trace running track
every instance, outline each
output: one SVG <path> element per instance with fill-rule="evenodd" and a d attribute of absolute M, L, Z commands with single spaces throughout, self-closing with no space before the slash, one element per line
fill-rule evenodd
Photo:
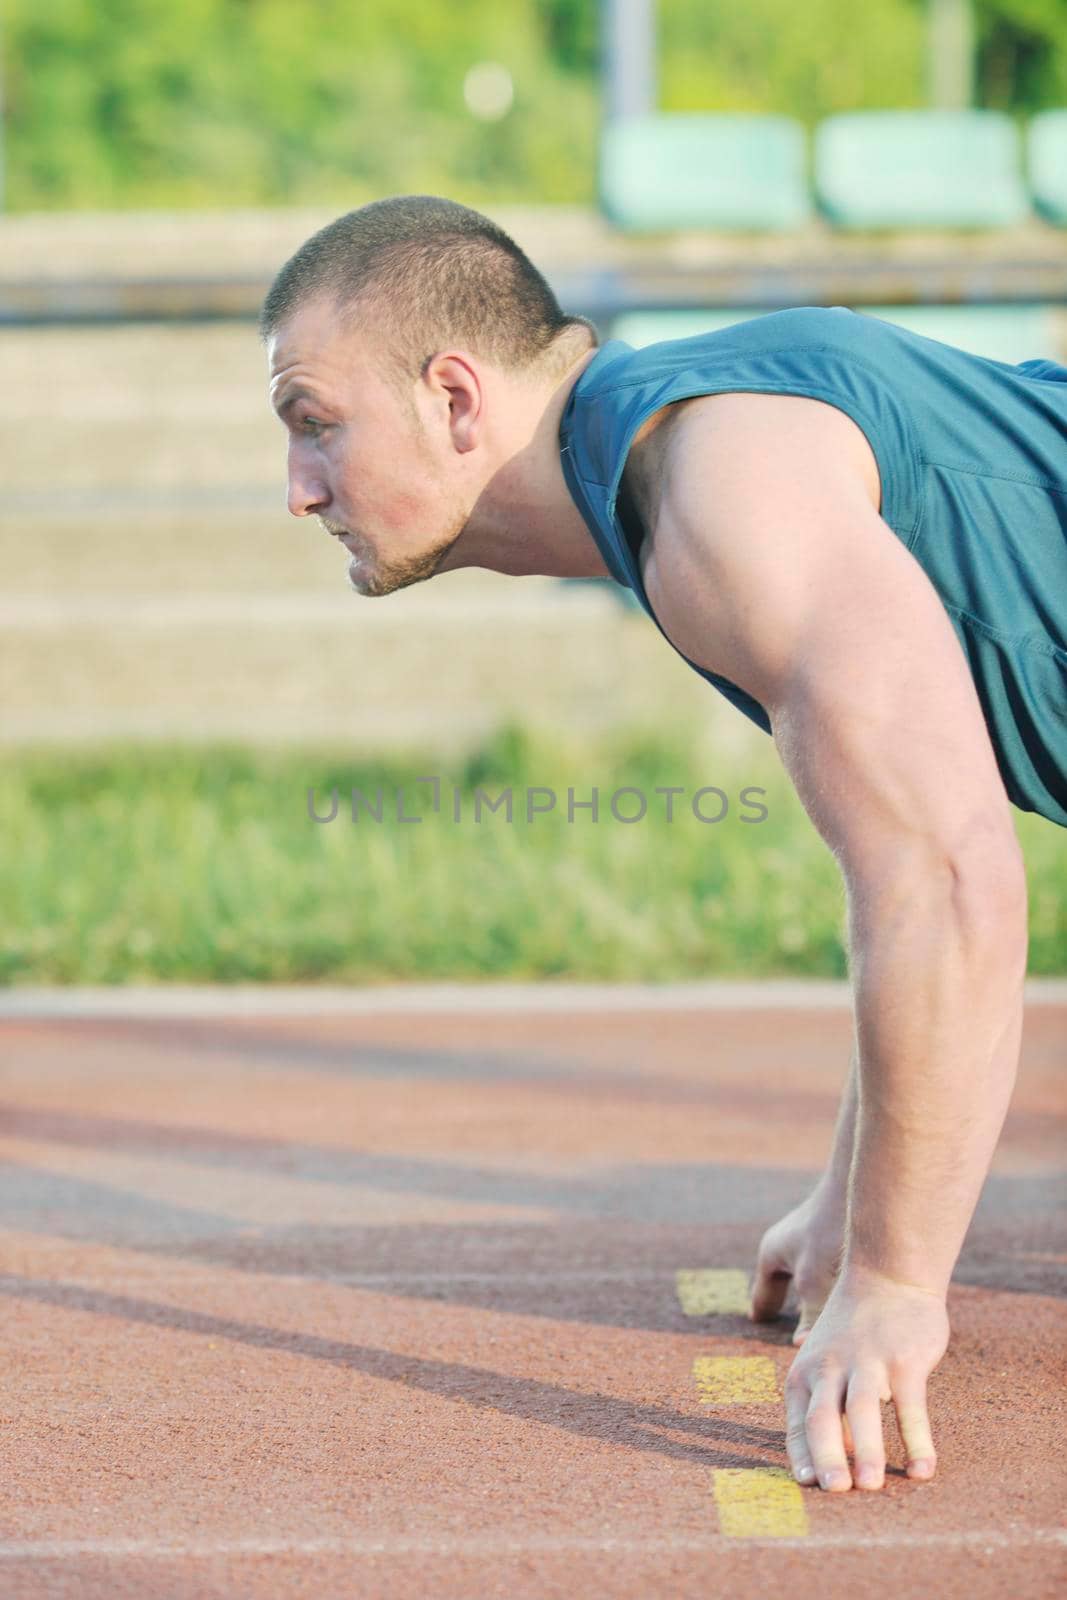
<path fill-rule="evenodd" d="M 807 1193 L 827 1153 L 851 1032 L 845 991 L 791 986 L 634 989 L 245 993 L 19 995 L 0 997 L 0 1214 L 6 1369 L 0 1404 L 0 1596 L 40 1597 L 450 1600 L 708 1596 L 819 1591 L 820 1600 L 858 1593 L 1027 1600 L 1067 1588 L 1065 1353 L 1067 1349 L 1067 994 L 1063 985 L 1032 988 L 1020 1076 L 1003 1136 L 949 1293 L 953 1340 L 929 1387 L 939 1473 L 929 1485 L 907 1481 L 891 1408 L 885 1407 L 890 1467 L 882 1493 L 802 1491 L 788 1476 L 781 1397 L 795 1317 L 758 1327 L 745 1320 L 743 1291 L 763 1229 Z"/>

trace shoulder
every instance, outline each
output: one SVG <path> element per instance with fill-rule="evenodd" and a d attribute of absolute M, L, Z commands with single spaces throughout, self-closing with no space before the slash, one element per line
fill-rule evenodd
<path fill-rule="evenodd" d="M 829 573 L 847 587 L 851 565 L 858 582 L 866 551 L 896 538 L 878 515 L 879 484 L 874 456 L 856 423 L 827 403 L 801 397 L 731 392 L 688 401 L 661 431 L 655 496 L 649 506 L 648 533 L 641 553 L 643 581 L 653 611 L 676 648 L 710 670 L 725 671 L 723 650 L 745 630 L 748 643 L 774 673 L 786 669 L 784 652 L 822 596 L 830 599 Z M 752 657 L 749 688 L 758 695 L 765 685 Z"/>
<path fill-rule="evenodd" d="M 801 306 L 750 316 L 711 331 L 634 346 L 620 339 L 608 339 L 598 350 L 582 378 L 582 389 L 588 399 L 620 388 L 697 371 L 710 362 L 716 364 L 732 356 L 738 358 L 813 348 L 853 350 L 871 321 L 843 307 Z"/>
<path fill-rule="evenodd" d="M 801 497 L 840 493 L 841 482 L 850 481 L 862 489 L 875 513 L 881 508 L 882 487 L 876 453 L 862 428 L 849 413 L 828 401 L 803 395 L 728 391 L 695 397 L 670 408 L 674 413 L 671 427 L 664 431 L 664 469 L 660 481 L 665 494 L 691 492 L 695 482 L 707 490 L 709 474 L 715 473 L 717 484 L 730 487 L 734 498 L 755 508 L 770 501 L 775 494 L 794 493 Z"/>

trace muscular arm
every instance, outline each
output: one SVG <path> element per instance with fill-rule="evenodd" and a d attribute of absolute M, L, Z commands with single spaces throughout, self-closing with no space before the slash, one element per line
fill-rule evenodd
<path fill-rule="evenodd" d="M 678 420 L 667 454 L 646 586 L 664 628 L 688 655 L 751 692 L 768 710 L 778 751 L 807 812 L 839 862 L 847 892 L 850 969 L 855 995 L 860 1088 L 845 1263 L 944 1294 L 1006 1114 L 1017 1063 L 1026 954 L 1025 879 L 1007 801 L 967 664 L 939 599 L 919 565 L 874 510 L 851 460 L 841 448 L 840 416 L 818 402 L 741 394 L 709 397 Z"/>
<path fill-rule="evenodd" d="M 859 1094 L 843 1269 L 862 1268 L 944 1295 L 995 1148 L 1012 1091 L 1017 1066 L 1026 957 L 1025 887 L 1012 839 L 999 837 L 992 812 L 999 779 L 987 774 L 990 812 L 981 807 L 981 764 L 960 733 L 968 705 L 965 693 L 950 711 L 953 635 L 940 651 L 935 617 L 913 608 L 903 582 L 898 589 L 901 618 L 915 620 L 912 665 L 903 640 L 894 667 L 912 680 L 897 709 L 880 708 L 865 722 L 860 704 L 865 686 L 885 679 L 888 656 L 878 650 L 886 629 L 876 625 L 846 696 L 819 692 L 811 676 L 846 671 L 835 650 L 809 656 L 799 691 L 787 686 L 772 702 L 775 739 L 798 792 L 841 865 L 847 888 L 850 969 L 854 986 L 859 1074 Z M 955 746 L 954 771 L 935 765 L 944 745 Z M 931 788 L 941 782 L 951 796 L 940 815 Z M 974 745 L 986 737 L 975 705 Z"/>

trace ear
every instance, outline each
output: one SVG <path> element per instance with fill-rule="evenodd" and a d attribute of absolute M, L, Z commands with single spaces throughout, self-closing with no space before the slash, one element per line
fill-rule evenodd
<path fill-rule="evenodd" d="M 443 351 L 432 356 L 426 364 L 422 377 L 430 392 L 431 403 L 446 416 L 454 448 L 462 454 L 478 446 L 483 437 L 485 420 L 486 398 L 484 374 L 478 359 L 462 351 Z"/>

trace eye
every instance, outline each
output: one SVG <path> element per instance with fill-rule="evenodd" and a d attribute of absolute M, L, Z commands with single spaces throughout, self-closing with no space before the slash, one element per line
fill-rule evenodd
<path fill-rule="evenodd" d="M 316 437 L 326 425 L 315 418 L 308 417 L 303 419 L 300 424 L 301 431 L 312 437 Z"/>

